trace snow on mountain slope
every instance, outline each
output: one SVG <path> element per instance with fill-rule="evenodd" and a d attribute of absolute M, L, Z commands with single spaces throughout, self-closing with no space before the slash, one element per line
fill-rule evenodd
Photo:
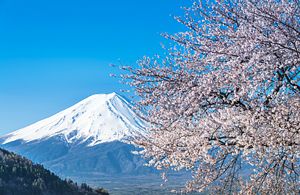
<path fill-rule="evenodd" d="M 35 141 L 50 138 L 58 135 L 63 136 L 68 143 L 73 143 L 78 141 L 82 143 L 87 141 L 89 146 L 93 146 L 101 143 L 115 141 L 123 141 L 140 134 L 145 134 L 146 123 L 135 114 L 130 103 L 116 93 L 112 93 L 110 94 L 101 94 L 93 95 L 85 99 L 71 107 L 52 116 L 29 126 L 13 132 L 4 136 L 4 140 L 1 144 L 6 144 L 17 140 L 21 140 L 27 142 Z"/>

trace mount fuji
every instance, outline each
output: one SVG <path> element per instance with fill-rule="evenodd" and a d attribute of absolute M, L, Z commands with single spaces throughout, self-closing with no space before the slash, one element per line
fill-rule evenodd
<path fill-rule="evenodd" d="M 101 94 L 93 95 L 66 109 L 50 117 L 33 124 L 29 126 L 0 137 L 0 146 L 6 149 L 22 155 L 30 159 L 34 162 L 39 163 L 59 175 L 65 177 L 73 177 L 87 178 L 91 175 L 116 176 L 121 175 L 143 175 L 157 172 L 152 168 L 144 166 L 145 162 L 141 157 L 132 153 L 132 151 L 137 149 L 134 145 L 130 144 L 130 140 L 137 136 L 143 136 L 147 134 L 146 128 L 148 124 L 140 118 L 133 110 L 133 107 L 126 99 L 115 93 L 109 94 Z"/>

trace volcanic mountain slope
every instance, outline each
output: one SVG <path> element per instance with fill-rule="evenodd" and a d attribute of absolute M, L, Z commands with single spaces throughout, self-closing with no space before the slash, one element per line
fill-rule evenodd
<path fill-rule="evenodd" d="M 48 118 L 40 121 L 34 124 L 1 137 L 0 144 L 5 148 L 27 157 L 35 162 L 43 164 L 46 167 L 58 174 L 65 176 L 77 174 L 86 174 L 121 175 L 132 175 L 152 173 L 155 170 L 144 166 L 145 161 L 139 156 L 132 154 L 132 150 L 136 150 L 136 148 L 128 142 L 133 137 L 146 134 L 145 128 L 147 125 L 143 120 L 138 117 L 132 109 L 132 105 L 122 97 L 115 93 L 109 94 L 98 94 L 89 97 L 71 107 Z"/>
<path fill-rule="evenodd" d="M 90 147 L 101 143 L 115 141 L 122 141 L 127 138 L 143 133 L 143 129 L 145 128 L 145 124 L 132 110 L 132 105 L 123 98 L 115 93 L 109 94 L 98 94 L 89 97 L 69 108 L 55 115 L 24 128 L 13 132 L 4 137 L 5 139 L 3 143 L 4 144 L 10 143 L 17 140 L 21 140 L 27 143 L 38 140 L 42 140 L 56 136 L 61 136 L 68 143 L 74 143 L 78 142 L 82 143 L 86 142 Z"/>

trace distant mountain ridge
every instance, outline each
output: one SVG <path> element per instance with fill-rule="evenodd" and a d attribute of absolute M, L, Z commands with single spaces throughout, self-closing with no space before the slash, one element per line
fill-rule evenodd
<path fill-rule="evenodd" d="M 139 149 L 127 142 L 136 136 L 148 134 L 146 130 L 147 125 L 133 110 L 131 104 L 122 97 L 114 92 L 110 94 L 99 94 L 91 96 L 63 111 L 48 118 L 29 126 L 0 137 L 0 145 L 4 148 L 22 155 L 37 163 L 41 164 L 58 175 L 65 177 L 80 175 L 82 177 L 95 174 L 100 175 L 111 176 L 120 175 L 124 176 L 128 175 L 132 176 L 141 175 L 158 174 L 154 168 L 144 166 L 145 160 L 139 156 L 131 152 Z"/>
<path fill-rule="evenodd" d="M 49 171 L 45 169 L 40 165 L 34 164 L 29 160 L 17 155 L 2 149 L 0 149 L 0 194 L 7 195 L 15 195 L 20 194 L 29 195 L 53 195 L 51 194 L 60 195 L 107 195 L 109 194 L 102 189 L 95 190 L 84 184 L 79 186 L 70 180 L 62 180 L 58 177 Z"/>

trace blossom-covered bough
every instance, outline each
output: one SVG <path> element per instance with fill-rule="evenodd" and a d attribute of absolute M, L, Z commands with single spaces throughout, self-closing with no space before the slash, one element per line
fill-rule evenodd
<path fill-rule="evenodd" d="M 300 188 L 300 77 L 300 2 L 296 0 L 225 0 L 203 1 L 194 1 L 192 6 L 185 9 L 185 15 L 176 19 L 188 28 L 188 30 L 174 35 L 164 35 L 175 43 L 166 56 L 150 58 L 146 57 L 140 61 L 138 68 L 125 67 L 130 73 L 123 76 L 134 88 L 139 97 L 138 108 L 151 125 L 149 136 L 137 138 L 136 143 L 143 148 L 143 155 L 150 160 L 149 163 L 159 169 L 190 170 L 193 177 L 186 185 L 186 191 L 216 190 L 221 193 L 262 194 L 300 194 Z"/>

